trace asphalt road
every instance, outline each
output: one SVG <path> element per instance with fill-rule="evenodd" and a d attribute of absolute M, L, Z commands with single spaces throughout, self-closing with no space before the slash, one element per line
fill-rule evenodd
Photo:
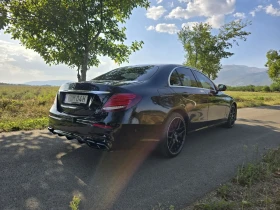
<path fill-rule="evenodd" d="M 97 151 L 78 144 L 50 134 L 46 131 L 0 133 L 0 210 L 23 209 L 43 209 L 50 210 L 69 209 L 69 203 L 73 195 L 79 194 L 82 196 L 81 209 L 93 209 L 100 210 L 107 209 L 130 210 L 151 209 L 161 203 L 167 206 L 174 205 L 176 210 L 182 208 L 228 180 L 234 175 L 238 166 L 245 162 L 257 160 L 261 153 L 265 152 L 267 148 L 272 148 L 280 145 L 280 106 L 249 108 L 239 110 L 237 125 L 232 130 L 218 127 L 187 135 L 187 141 L 181 154 L 174 159 L 165 159 L 154 153 L 150 153 L 149 148 L 124 152 L 114 152 L 110 153 Z"/>

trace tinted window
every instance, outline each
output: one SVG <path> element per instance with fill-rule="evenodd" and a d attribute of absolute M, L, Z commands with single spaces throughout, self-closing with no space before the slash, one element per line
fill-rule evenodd
<path fill-rule="evenodd" d="M 170 79 L 170 85 L 173 86 L 182 86 L 180 79 L 179 78 L 179 74 L 178 76 L 177 70 L 176 70 L 172 72 Z"/>
<path fill-rule="evenodd" d="M 177 69 L 177 71 L 179 75 L 179 77 L 183 85 L 183 86 L 196 87 L 198 86 L 193 74 L 190 69 L 184 68 L 181 68 Z"/>
<path fill-rule="evenodd" d="M 210 79 L 201 73 L 197 71 L 193 71 L 195 74 L 198 80 L 201 85 L 201 87 L 208 89 L 215 90 L 215 89 L 214 85 Z"/>
<path fill-rule="evenodd" d="M 107 80 L 126 81 L 135 81 L 133 80 L 140 81 L 144 81 L 150 79 L 153 74 L 157 71 L 158 67 L 150 65 L 148 66 L 132 66 L 122 67 L 111 71 L 97 77 L 92 80 Z"/>

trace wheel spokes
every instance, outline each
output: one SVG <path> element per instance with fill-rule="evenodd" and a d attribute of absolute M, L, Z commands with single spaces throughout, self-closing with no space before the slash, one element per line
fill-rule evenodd
<path fill-rule="evenodd" d="M 172 123 L 170 125 L 168 133 L 167 145 L 169 150 L 173 153 L 177 153 L 181 148 L 184 141 L 186 130 L 185 126 L 183 122 L 180 118 L 176 118 L 178 119 L 174 119 Z"/>
<path fill-rule="evenodd" d="M 230 111 L 230 117 L 229 115 L 230 120 L 229 118 L 230 121 L 230 124 L 234 124 L 234 123 L 236 119 L 236 112 L 235 107 L 232 107 Z"/>
<path fill-rule="evenodd" d="M 184 134 L 185 133 L 185 129 L 181 130 L 183 131 L 177 132 L 177 135 L 180 136 Z"/>

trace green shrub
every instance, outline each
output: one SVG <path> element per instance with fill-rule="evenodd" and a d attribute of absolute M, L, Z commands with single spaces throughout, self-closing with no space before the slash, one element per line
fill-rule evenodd
<path fill-rule="evenodd" d="M 273 83 L 270 87 L 271 91 L 276 92 L 276 91 L 280 91 L 280 83 Z"/>
<path fill-rule="evenodd" d="M 266 174 L 266 169 L 265 165 L 261 164 L 253 164 L 249 163 L 247 166 L 243 167 L 239 167 L 237 175 L 235 179 L 233 180 L 235 181 L 242 186 L 251 186 L 254 182 L 259 181 L 265 178 Z"/>
<path fill-rule="evenodd" d="M 273 84 L 269 87 L 270 86 L 256 86 L 252 85 L 244 86 L 239 86 L 235 87 L 227 86 L 227 90 L 230 91 L 236 91 L 253 92 L 267 92 L 276 91 L 280 91 L 280 85 L 275 83 Z"/>
<path fill-rule="evenodd" d="M 255 86 L 254 90 L 255 88 L 255 92 L 259 92 L 263 91 L 263 88 L 265 87 L 261 86 Z"/>
<path fill-rule="evenodd" d="M 69 207 L 70 205 L 71 210 L 79 210 L 79 205 L 81 201 L 80 197 L 78 196 L 74 196 L 72 200 L 72 202 L 71 200 Z"/>
<path fill-rule="evenodd" d="M 223 185 L 219 188 L 217 190 L 217 195 L 221 197 L 222 199 L 227 200 L 230 190 L 230 187 L 229 186 L 225 184 L 226 185 Z"/>
<path fill-rule="evenodd" d="M 270 92 L 270 87 L 268 86 L 264 86 L 262 89 L 262 91 L 266 92 Z"/>
<path fill-rule="evenodd" d="M 224 200 L 220 200 L 222 201 L 215 201 L 207 203 L 201 203 L 194 206 L 194 210 L 231 210 L 235 209 L 236 204 L 232 202 L 228 202 Z"/>

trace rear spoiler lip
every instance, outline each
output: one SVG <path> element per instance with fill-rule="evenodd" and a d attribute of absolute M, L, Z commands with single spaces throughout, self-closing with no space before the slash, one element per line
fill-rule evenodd
<path fill-rule="evenodd" d="M 98 95 L 99 94 L 109 94 L 112 92 L 106 91 L 92 91 L 78 90 L 59 90 L 59 92 L 72 93 L 79 93 L 90 94 L 94 94 Z"/>

